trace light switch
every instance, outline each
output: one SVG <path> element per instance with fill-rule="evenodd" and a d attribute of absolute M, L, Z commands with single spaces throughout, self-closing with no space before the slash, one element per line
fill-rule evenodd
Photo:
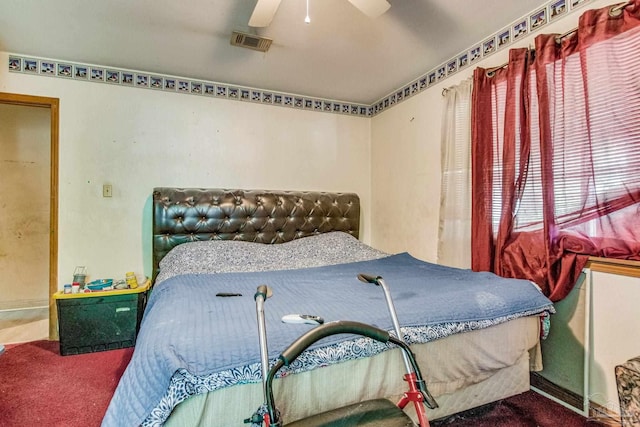
<path fill-rule="evenodd" d="M 103 197 L 112 197 L 112 185 L 108 184 L 104 184 L 103 187 Z"/>

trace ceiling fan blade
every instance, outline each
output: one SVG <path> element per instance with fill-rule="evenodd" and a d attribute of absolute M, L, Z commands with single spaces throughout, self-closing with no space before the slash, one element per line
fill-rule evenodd
<path fill-rule="evenodd" d="M 349 0 L 352 4 L 362 12 L 371 18 L 375 18 L 381 15 L 385 12 L 390 8 L 390 4 L 385 0 Z"/>
<path fill-rule="evenodd" d="M 250 18 L 248 25 L 252 27 L 267 27 L 271 22 L 280 4 L 281 0 L 258 0 L 253 12 Z"/>

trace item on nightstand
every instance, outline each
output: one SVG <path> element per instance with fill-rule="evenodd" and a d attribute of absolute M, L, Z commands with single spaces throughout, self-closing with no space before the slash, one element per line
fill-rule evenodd
<path fill-rule="evenodd" d="M 72 293 L 79 293 L 80 289 L 80 283 L 78 282 L 73 282 L 72 285 Z"/>
<path fill-rule="evenodd" d="M 72 292 L 72 285 L 70 284 L 65 284 L 64 287 L 64 294 L 71 294 Z"/>
<path fill-rule="evenodd" d="M 102 291 L 109 290 L 113 289 L 112 284 L 113 286 L 113 279 L 100 279 L 90 282 L 84 287 L 92 291 Z"/>
<path fill-rule="evenodd" d="M 126 275 L 126 281 L 130 289 L 134 289 L 138 287 L 138 284 L 136 276 L 134 272 L 127 272 Z"/>
<path fill-rule="evenodd" d="M 86 279 L 86 268 L 83 266 L 77 266 L 74 271 L 73 280 L 73 282 L 75 282 L 79 283 L 80 287 L 84 287 Z"/>

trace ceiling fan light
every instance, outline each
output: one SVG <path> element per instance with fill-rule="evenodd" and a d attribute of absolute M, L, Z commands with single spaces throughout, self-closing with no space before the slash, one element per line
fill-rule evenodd
<path fill-rule="evenodd" d="M 309 0 L 306 0 L 306 16 L 304 21 L 307 25 L 308 24 L 311 22 L 309 15 Z"/>

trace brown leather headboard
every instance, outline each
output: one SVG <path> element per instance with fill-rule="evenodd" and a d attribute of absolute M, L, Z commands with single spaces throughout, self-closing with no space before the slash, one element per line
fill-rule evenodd
<path fill-rule="evenodd" d="M 333 231 L 344 231 L 358 238 L 360 210 L 359 197 L 353 193 L 341 193 L 286 191 L 179 188 L 162 187 L 153 189 L 153 278 L 157 275 L 160 260 L 174 247 L 185 242 L 209 240 L 238 240 L 273 244 L 286 242 L 302 237 Z"/>

